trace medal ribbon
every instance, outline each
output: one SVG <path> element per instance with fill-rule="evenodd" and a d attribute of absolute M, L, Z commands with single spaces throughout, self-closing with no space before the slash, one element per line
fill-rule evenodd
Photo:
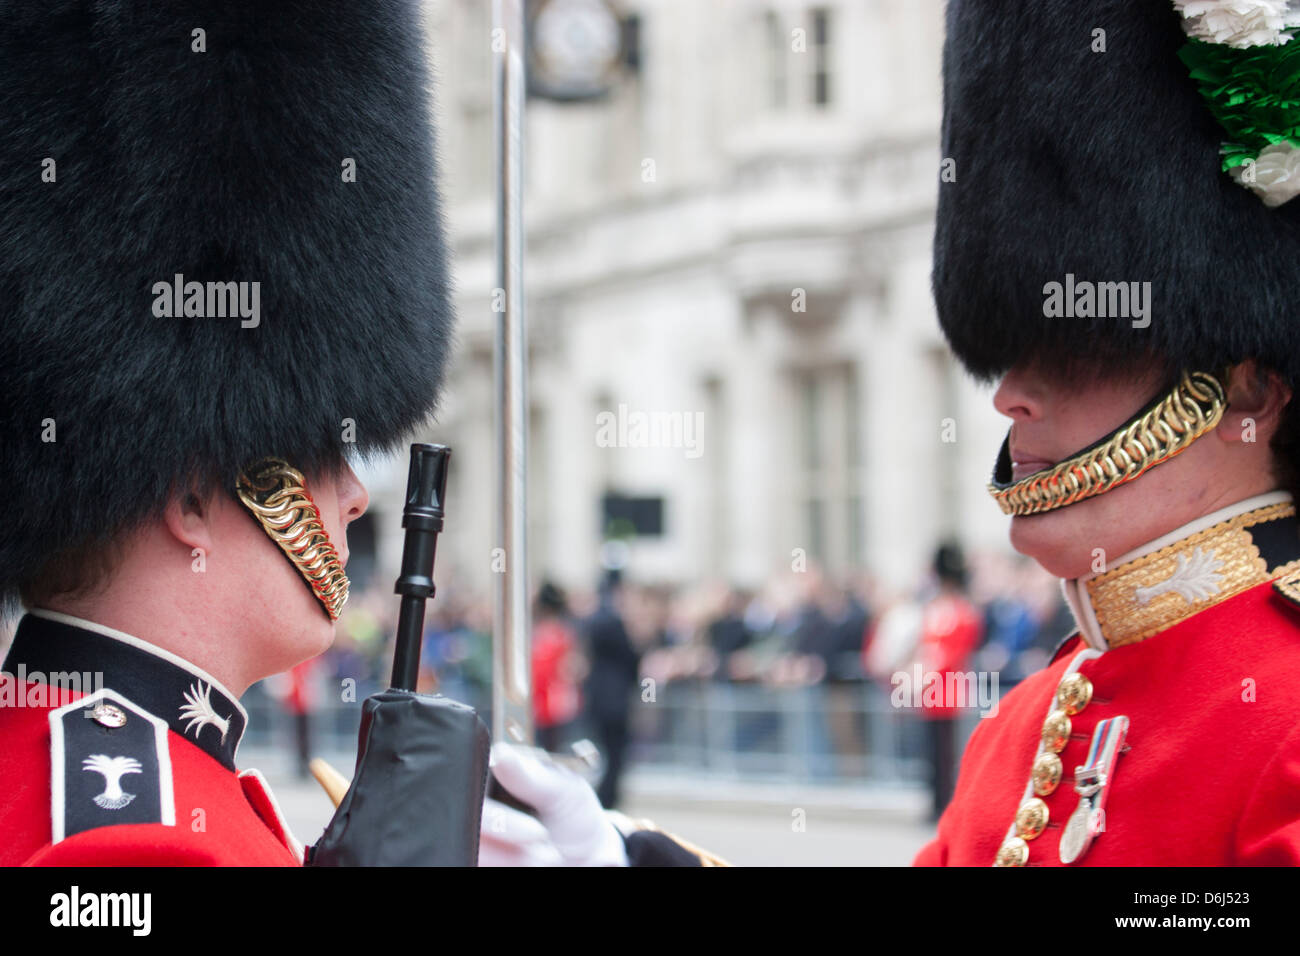
<path fill-rule="evenodd" d="M 1095 728 L 1085 764 L 1076 770 L 1076 778 L 1095 770 L 1103 787 L 1114 763 L 1115 758 L 1125 736 L 1129 722 L 1127 717 L 1122 715 L 1100 721 Z"/>
<path fill-rule="evenodd" d="M 1129 727 L 1129 717 L 1122 715 L 1099 721 L 1095 727 L 1085 764 L 1075 768 L 1076 791 L 1080 796 L 1080 803 L 1066 824 L 1059 847 L 1059 855 L 1062 863 L 1073 864 L 1085 854 L 1096 836 L 1104 829 L 1104 808 L 1111 782 L 1111 775 Z"/>

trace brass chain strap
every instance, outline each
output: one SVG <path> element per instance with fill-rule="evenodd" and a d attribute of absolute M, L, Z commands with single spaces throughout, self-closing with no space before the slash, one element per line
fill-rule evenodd
<path fill-rule="evenodd" d="M 1224 388 L 1217 377 L 1203 372 L 1185 373 L 1169 394 L 1150 410 L 1118 429 L 1107 441 L 1072 458 L 1001 488 L 991 482 L 988 487 L 1004 514 L 1022 516 L 1054 510 L 1103 493 L 1142 475 L 1149 469 L 1176 456 L 1218 424 L 1227 406 Z"/>
<path fill-rule="evenodd" d="M 349 582 L 336 549 L 330 540 L 321 520 L 318 508 L 307 491 L 305 477 L 281 459 L 268 458 L 247 468 L 238 476 L 236 490 L 239 498 L 299 571 L 332 620 L 336 620 L 348 598 Z"/>

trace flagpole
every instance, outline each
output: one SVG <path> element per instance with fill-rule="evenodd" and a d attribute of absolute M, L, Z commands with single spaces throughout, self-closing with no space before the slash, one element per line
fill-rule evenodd
<path fill-rule="evenodd" d="M 492 715 L 493 739 L 532 743 L 530 638 L 526 546 L 526 459 L 527 447 L 526 334 L 523 271 L 524 240 L 522 206 L 523 147 L 525 96 L 524 0 L 493 0 L 493 97 L 497 195 L 495 327 L 494 359 L 496 468 L 496 544 L 501 550 L 493 555 L 494 591 L 493 614 L 493 690 Z"/>

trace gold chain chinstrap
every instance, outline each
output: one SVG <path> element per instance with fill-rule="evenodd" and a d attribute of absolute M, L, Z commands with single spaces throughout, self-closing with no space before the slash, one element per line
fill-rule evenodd
<path fill-rule="evenodd" d="M 248 467 L 238 477 L 236 489 L 239 498 L 299 571 L 332 620 L 336 620 L 348 596 L 349 582 L 336 549 L 329 539 L 316 505 L 307 490 L 304 476 L 281 459 L 269 458 Z"/>
<path fill-rule="evenodd" d="M 1035 473 L 1004 487 L 990 482 L 989 490 L 1005 514 L 1021 516 L 1050 511 L 1103 493 L 1142 475 L 1149 469 L 1176 456 L 1219 423 L 1227 404 L 1224 388 L 1217 377 L 1203 372 L 1186 373 L 1163 399 L 1096 446 L 1054 466 Z"/>

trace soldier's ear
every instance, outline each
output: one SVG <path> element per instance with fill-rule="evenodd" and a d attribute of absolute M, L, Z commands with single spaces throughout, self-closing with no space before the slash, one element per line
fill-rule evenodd
<path fill-rule="evenodd" d="M 1216 431 L 1223 440 L 1233 442 L 1258 442 L 1267 445 L 1280 424 L 1285 409 L 1292 397 L 1292 391 L 1277 372 L 1261 367 L 1253 359 L 1231 367 L 1227 388 L 1228 406 Z"/>
<path fill-rule="evenodd" d="M 213 539 L 211 521 L 214 513 L 211 500 L 205 501 L 193 491 L 186 491 L 174 495 L 168 503 L 164 512 L 164 522 L 171 535 L 189 550 L 198 548 L 206 552 L 211 549 Z"/>

